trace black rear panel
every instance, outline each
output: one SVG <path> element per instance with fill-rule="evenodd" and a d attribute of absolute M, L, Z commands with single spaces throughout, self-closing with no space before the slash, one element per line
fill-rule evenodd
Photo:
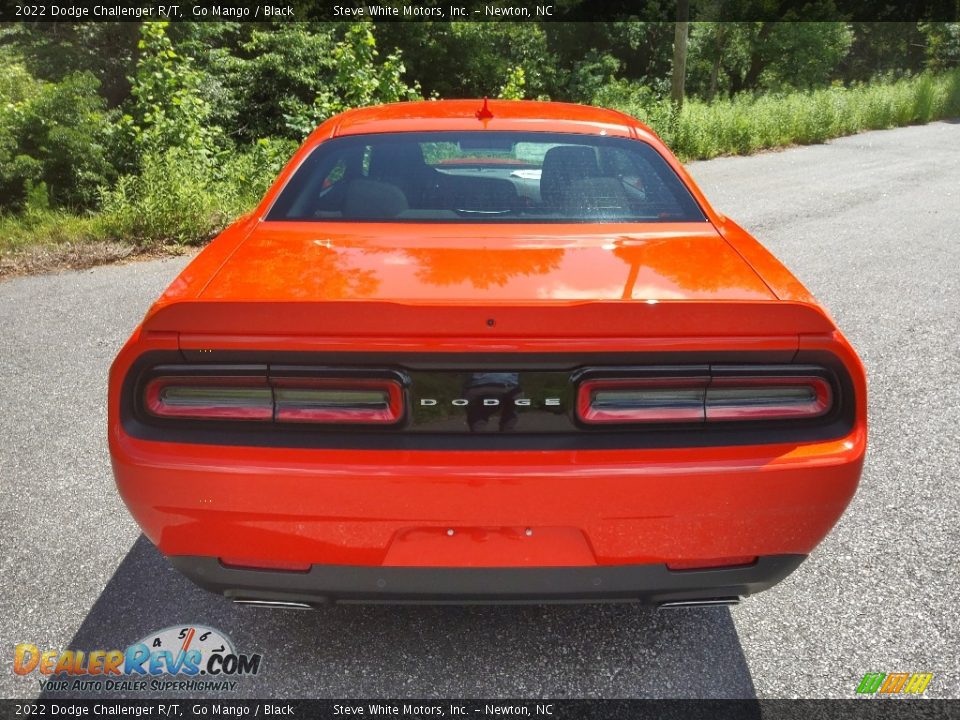
<path fill-rule="evenodd" d="M 841 363 L 828 353 L 807 353 L 801 363 L 770 362 L 769 356 L 709 358 L 695 356 L 646 358 L 637 355 L 553 356 L 488 356 L 474 363 L 461 356 L 352 354 L 348 357 L 273 354 L 271 363 L 261 354 L 232 353 L 209 363 L 187 362 L 178 352 L 152 352 L 139 358 L 125 381 L 121 401 L 121 418 L 126 432 L 141 439 L 208 444 L 341 449 L 434 450 L 572 450 L 706 446 L 806 442 L 842 437 L 852 428 L 854 408 L 852 384 Z M 816 374 L 827 379 L 837 400 L 832 411 L 824 417 L 807 420 L 670 425 L 588 426 L 577 421 L 575 409 L 576 384 L 587 378 L 662 375 L 721 375 L 740 372 L 746 364 L 754 374 Z M 273 377 L 386 376 L 400 380 L 405 389 L 406 409 L 402 423 L 389 428 L 226 421 L 163 419 L 148 415 L 143 408 L 143 389 L 150 378 L 168 374 L 230 374 Z"/>

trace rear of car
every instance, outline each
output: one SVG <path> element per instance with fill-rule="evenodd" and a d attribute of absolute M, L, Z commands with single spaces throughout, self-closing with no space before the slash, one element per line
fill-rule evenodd
<path fill-rule="evenodd" d="M 837 521 L 856 488 L 865 449 L 865 382 L 858 358 L 828 317 L 790 274 L 740 227 L 716 214 L 662 143 L 641 126 L 609 111 L 538 103 L 490 103 L 493 117 L 473 117 L 474 104 L 454 101 L 356 111 L 331 120 L 311 136 L 256 211 L 230 228 L 193 261 L 151 310 L 112 366 L 110 386 L 110 443 L 118 489 L 145 533 L 193 581 L 240 602 L 304 606 L 330 601 L 453 602 L 636 600 L 665 605 L 726 603 L 770 587 L 795 569 Z"/>

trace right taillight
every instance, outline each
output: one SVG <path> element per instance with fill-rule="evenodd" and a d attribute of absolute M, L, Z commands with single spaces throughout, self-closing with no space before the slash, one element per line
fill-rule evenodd
<path fill-rule="evenodd" d="M 634 377 L 585 379 L 579 383 L 577 398 L 577 416 L 580 421 L 589 425 L 607 425 L 701 423 L 740 421 L 814 419 L 830 413 L 835 401 L 831 384 L 827 379 L 818 375 L 769 374 L 765 375 L 736 374 L 701 377 Z"/>
<path fill-rule="evenodd" d="M 714 378 L 707 388 L 705 398 L 705 417 L 707 421 L 727 421 L 814 418 L 824 415 L 830 410 L 833 400 L 830 384 L 821 377 L 802 377 L 732 377 Z"/>
<path fill-rule="evenodd" d="M 702 421 L 704 417 L 703 399 L 707 378 L 640 378 L 636 379 L 601 379 L 584 381 L 579 387 L 577 408 L 580 419 L 589 424 L 649 423 Z"/>

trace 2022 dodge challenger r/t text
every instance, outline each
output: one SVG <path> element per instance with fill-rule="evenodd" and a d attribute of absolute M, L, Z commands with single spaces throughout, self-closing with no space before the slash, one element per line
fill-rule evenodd
<path fill-rule="evenodd" d="M 254 212 L 229 227 L 189 264 L 149 311 L 111 367 L 108 434 L 118 491 L 147 536 L 193 581 L 234 601 L 305 607 L 328 601 L 494 601 L 638 600 L 662 606 L 725 603 L 770 587 L 794 570 L 834 525 L 856 490 L 866 445 L 866 384 L 856 353 L 807 291 L 774 257 L 735 223 L 714 211 L 667 147 L 646 127 L 620 113 L 575 105 L 528 102 L 437 101 L 354 110 L 328 120 L 308 138 Z"/>

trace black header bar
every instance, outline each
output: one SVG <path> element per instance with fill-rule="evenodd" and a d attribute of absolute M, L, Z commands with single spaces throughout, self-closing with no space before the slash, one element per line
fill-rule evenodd
<path fill-rule="evenodd" d="M 152 20 L 215 22 L 336 21 L 371 20 L 377 22 L 471 21 L 490 22 L 598 22 L 621 21 L 672 22 L 677 19 L 676 1 L 667 0 L 411 0 L 199 0 L 4 0 L 0 0 L 0 21 L 43 22 L 132 22 Z M 876 22 L 957 21 L 960 16 L 960 0 L 819 0 L 689 0 L 689 21 L 831 21 Z"/>

